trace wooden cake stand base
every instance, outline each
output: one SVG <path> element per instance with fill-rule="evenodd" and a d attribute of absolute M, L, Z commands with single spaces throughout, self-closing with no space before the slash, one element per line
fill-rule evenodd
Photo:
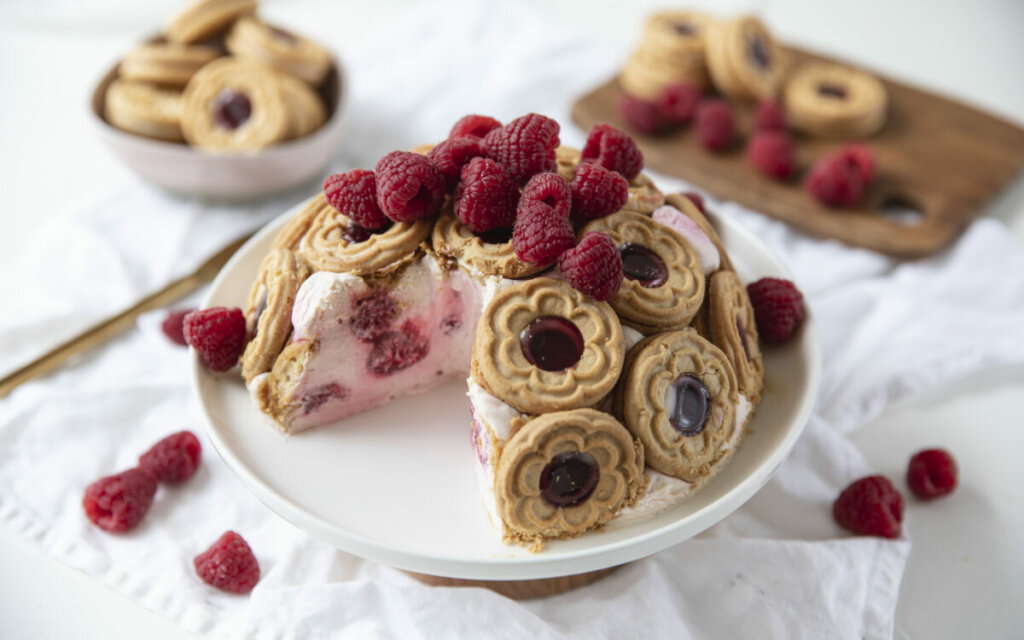
<path fill-rule="evenodd" d="M 450 578 L 404 571 L 408 575 L 427 585 L 449 587 L 479 587 L 486 588 L 506 597 L 516 600 L 526 600 L 546 597 L 563 593 L 589 584 L 609 574 L 619 567 L 612 567 L 604 569 L 578 574 L 540 579 L 514 580 L 477 580 Z"/>

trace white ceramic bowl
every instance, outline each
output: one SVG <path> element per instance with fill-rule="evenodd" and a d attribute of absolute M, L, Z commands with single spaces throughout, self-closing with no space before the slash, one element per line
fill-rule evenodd
<path fill-rule="evenodd" d="M 117 65 L 109 70 L 97 84 L 91 97 L 90 112 L 100 139 L 122 163 L 146 180 L 171 191 L 221 200 L 243 200 L 259 198 L 294 187 L 321 175 L 338 150 L 342 133 L 348 89 L 342 65 L 335 59 L 325 84 L 323 94 L 328 106 L 328 120 L 320 129 L 303 138 L 282 143 L 254 153 L 218 153 L 196 149 L 185 144 L 154 140 L 122 131 L 109 124 L 103 117 L 106 89 L 117 76 Z"/>
<path fill-rule="evenodd" d="M 499 534 L 489 523 L 474 477 L 465 381 L 455 379 L 425 394 L 405 397 L 339 422 L 285 438 L 255 407 L 237 371 L 219 375 L 204 368 L 193 353 L 192 384 L 207 420 L 207 433 L 221 457 L 259 499 L 294 525 L 348 552 L 406 570 L 449 577 L 494 580 L 534 579 L 593 571 L 639 559 L 690 538 L 724 518 L 757 492 L 770 478 L 789 453 L 807 422 L 819 384 L 820 356 L 811 313 L 794 340 L 783 348 L 765 349 L 766 390 L 746 437 L 730 464 L 696 495 L 647 520 L 548 544 L 540 554 L 502 543 Z M 270 224 L 238 251 L 213 282 L 203 306 L 242 306 L 260 263 L 278 230 L 296 213 L 297 207 Z M 748 282 L 765 275 L 793 278 L 782 262 L 753 235 L 729 219 L 721 219 L 720 234 L 741 277 Z"/>

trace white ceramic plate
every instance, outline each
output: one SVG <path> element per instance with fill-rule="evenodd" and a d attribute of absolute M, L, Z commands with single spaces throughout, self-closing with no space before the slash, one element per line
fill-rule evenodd
<path fill-rule="evenodd" d="M 401 569 L 456 578 L 500 580 L 543 578 L 601 569 L 645 557 L 694 536 L 730 514 L 760 489 L 784 460 L 807 422 L 819 382 L 819 354 L 812 317 L 808 317 L 796 339 L 784 348 L 765 350 L 766 390 L 746 437 L 730 464 L 694 496 L 647 521 L 570 540 L 549 542 L 540 554 L 504 544 L 489 521 L 477 489 L 469 433 L 469 412 L 464 380 L 452 380 L 427 393 L 404 398 L 340 422 L 285 438 L 253 405 L 238 373 L 211 374 L 193 357 L 193 384 L 208 419 L 208 433 L 219 453 L 255 495 L 289 522 L 342 550 Z M 203 306 L 243 306 L 248 289 L 275 233 L 297 208 L 277 219 L 253 238 L 226 265 L 213 284 Z M 720 225 L 722 238 L 741 277 L 747 282 L 765 275 L 791 278 L 781 261 L 751 234 L 725 218 Z"/>

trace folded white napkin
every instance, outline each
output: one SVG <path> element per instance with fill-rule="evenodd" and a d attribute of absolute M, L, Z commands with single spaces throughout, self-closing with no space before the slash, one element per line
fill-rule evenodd
<path fill-rule="evenodd" d="M 698 538 L 627 566 L 587 587 L 541 601 L 515 602 L 485 590 L 426 587 L 395 570 L 337 551 L 289 525 L 256 500 L 217 457 L 203 432 L 199 408 L 189 389 L 187 351 L 169 343 L 159 330 L 160 312 L 144 316 L 136 329 L 0 401 L 0 522 L 64 561 L 193 632 L 253 638 L 633 637 L 641 627 L 643 637 L 882 638 L 891 636 L 899 585 L 910 542 L 850 537 L 831 520 L 831 502 L 845 484 L 872 471 L 845 435 L 881 411 L 889 401 L 992 364 L 1024 361 L 1024 281 L 1002 275 L 1024 272 L 1024 253 L 1000 224 L 986 219 L 974 223 L 951 249 L 924 261 L 898 263 L 874 253 L 807 238 L 772 220 L 733 205 L 716 205 L 719 214 L 733 216 L 786 258 L 816 317 L 824 354 L 822 389 L 809 426 L 772 481 L 746 505 Z M 444 137 L 454 119 L 475 111 L 506 120 L 535 110 L 561 121 L 563 143 L 579 145 L 586 134 L 573 128 L 567 114 L 573 99 L 611 74 L 625 54 L 542 20 L 522 8 L 482 3 L 459 7 L 459 19 L 432 7 L 410 16 L 375 46 L 346 54 L 354 85 L 348 136 L 335 168 L 370 167 L 385 152 Z M 170 196 L 137 182 L 113 185 L 105 197 L 70 209 L 44 226 L 25 249 L 21 271 L 0 274 L 0 297 L 19 301 L 16 311 L 0 315 L 0 370 L 9 370 L 91 321 L 115 311 L 194 266 L 217 247 L 311 194 L 315 186 L 247 207 L 216 206 Z M 134 465 L 138 454 L 169 432 L 187 428 L 203 439 L 205 458 L 196 476 L 179 489 L 162 487 L 144 523 L 127 535 L 108 535 L 86 521 L 79 502 L 85 485 L 101 476 Z M 195 578 L 190 560 L 228 528 L 242 532 L 259 558 L 263 577 L 249 597 L 221 594 Z M 197 304 L 200 292 L 182 304 Z"/>

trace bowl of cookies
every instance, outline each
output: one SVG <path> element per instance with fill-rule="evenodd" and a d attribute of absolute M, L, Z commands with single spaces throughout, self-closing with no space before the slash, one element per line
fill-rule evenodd
<path fill-rule="evenodd" d="M 128 167 L 148 181 L 174 192 L 219 199 L 251 199 L 282 191 L 320 177 L 337 150 L 341 137 L 347 88 L 343 69 L 335 56 L 317 42 L 259 19 L 255 0 L 201 0 L 175 15 L 160 33 L 131 49 L 98 81 L 92 94 L 90 108 L 101 140 Z"/>

